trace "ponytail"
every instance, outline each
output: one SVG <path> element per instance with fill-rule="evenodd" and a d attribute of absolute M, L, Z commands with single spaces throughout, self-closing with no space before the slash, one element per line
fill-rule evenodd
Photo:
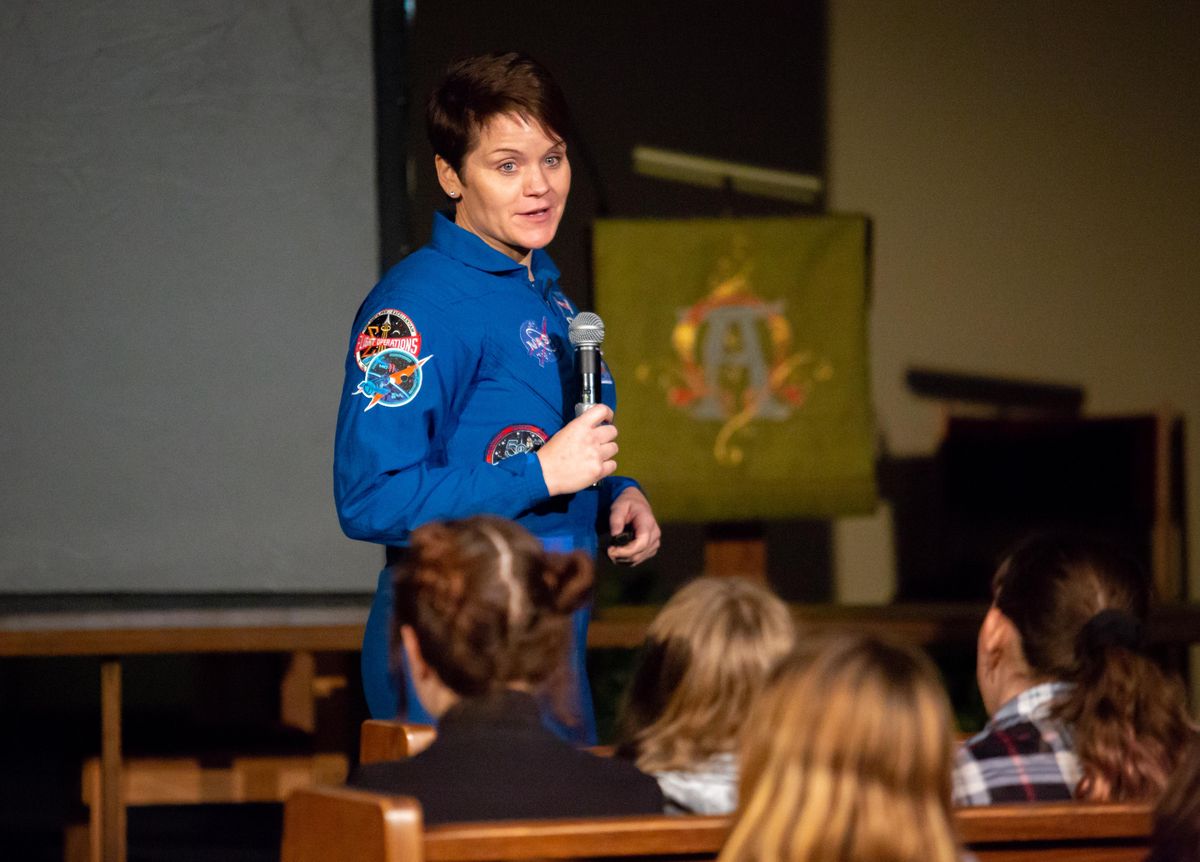
<path fill-rule="evenodd" d="M 1125 611 L 1109 608 L 1093 616 L 1080 631 L 1077 644 L 1078 669 L 1071 692 L 1056 706 L 1056 715 L 1074 728 L 1076 750 L 1083 774 L 1074 794 L 1079 798 L 1097 801 L 1122 801 L 1156 799 L 1162 793 L 1179 752 L 1193 735 L 1184 705 L 1186 697 L 1179 679 L 1168 676 L 1145 654 L 1140 620 Z"/>

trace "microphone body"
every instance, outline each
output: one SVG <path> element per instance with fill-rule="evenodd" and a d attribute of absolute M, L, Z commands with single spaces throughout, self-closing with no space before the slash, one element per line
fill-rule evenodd
<path fill-rule="evenodd" d="M 569 324 L 569 338 L 576 351 L 578 372 L 580 381 L 580 395 L 574 411 L 577 416 L 595 404 L 601 401 L 599 388 L 600 384 L 601 346 L 604 336 L 604 324 L 599 316 L 591 312 L 581 312 Z"/>
<path fill-rule="evenodd" d="M 598 393 L 599 363 L 600 351 L 592 346 L 579 346 L 577 350 L 579 372 L 580 376 L 580 393 L 579 400 L 576 406 L 576 416 L 599 401 Z"/>

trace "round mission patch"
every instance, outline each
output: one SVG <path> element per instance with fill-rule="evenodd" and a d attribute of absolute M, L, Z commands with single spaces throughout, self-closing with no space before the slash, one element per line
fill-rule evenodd
<path fill-rule="evenodd" d="M 405 351 L 415 357 L 420 355 L 421 337 L 412 320 L 404 313 L 396 309 L 384 309 L 373 315 L 358 335 L 355 345 L 355 355 L 358 366 L 365 372 L 372 357 L 384 350 L 393 349 Z"/>
<path fill-rule="evenodd" d="M 489 444 L 485 459 L 490 464 L 494 464 L 512 456 L 535 451 L 545 444 L 548 438 L 545 431 L 534 425 L 510 425 L 500 431 Z"/>

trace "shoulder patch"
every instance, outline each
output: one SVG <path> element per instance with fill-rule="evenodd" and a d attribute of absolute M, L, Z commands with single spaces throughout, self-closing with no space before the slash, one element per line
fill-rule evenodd
<path fill-rule="evenodd" d="M 392 407 L 404 406 L 416 398 L 422 384 L 422 367 L 431 359 L 431 355 L 419 359 L 414 355 L 404 350 L 389 348 L 375 353 L 367 362 L 364 380 L 360 382 L 356 392 L 369 400 L 364 412 L 368 411 L 377 406 Z"/>
<path fill-rule="evenodd" d="M 385 350 L 396 349 L 403 351 L 415 357 L 420 355 L 421 337 L 413 321 L 402 311 L 395 309 L 384 309 L 373 314 L 357 337 L 355 344 L 355 356 L 360 369 L 366 371 L 371 358 Z"/>

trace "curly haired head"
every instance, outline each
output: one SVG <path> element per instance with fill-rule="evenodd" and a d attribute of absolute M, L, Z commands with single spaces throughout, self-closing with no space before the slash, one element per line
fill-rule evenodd
<path fill-rule="evenodd" d="M 476 697 L 516 684 L 536 685 L 549 679 L 563 664 L 570 634 L 570 614 L 587 602 L 594 577 L 591 561 L 585 553 L 558 554 L 545 551 L 539 541 L 520 525 L 498 517 L 481 515 L 457 521 L 428 523 L 413 531 L 408 556 L 393 568 L 394 588 L 393 649 L 399 649 L 401 626 L 410 626 L 418 639 L 424 659 L 450 689 L 462 697 Z"/>
<path fill-rule="evenodd" d="M 960 857 L 950 806 L 950 780 L 953 751 L 952 720 L 941 680 L 929 660 L 916 650 L 866 635 L 838 635 L 806 640 L 778 666 L 748 718 L 741 748 L 740 800 L 734 826 L 718 862 L 756 862 L 769 859 L 781 862 L 956 862 Z"/>
<path fill-rule="evenodd" d="M 793 647 L 795 627 L 785 604 L 766 588 L 738 577 L 704 577 L 693 581 L 673 595 L 651 624 L 640 661 L 622 707 L 621 726 L 622 750 L 633 756 L 643 772 L 694 769 L 716 754 L 736 749 L 738 730 L 772 666 Z"/>

